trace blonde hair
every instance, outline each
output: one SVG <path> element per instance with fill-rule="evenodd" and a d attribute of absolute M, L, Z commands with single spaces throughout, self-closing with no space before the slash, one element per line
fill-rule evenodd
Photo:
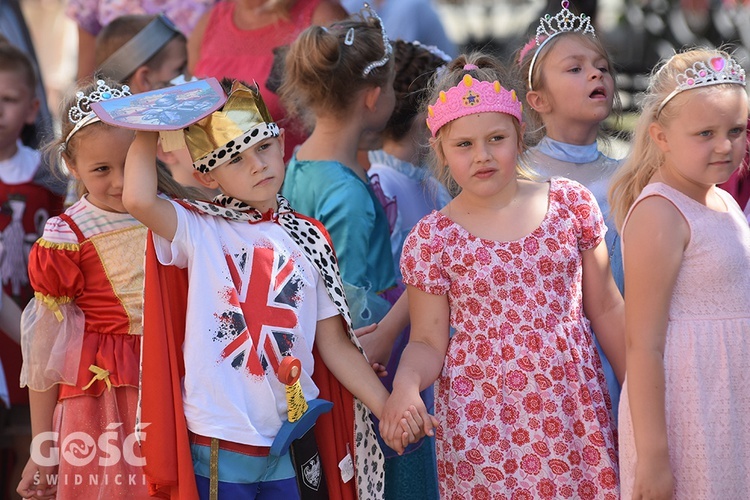
<path fill-rule="evenodd" d="M 366 76 L 363 72 L 368 65 L 383 58 L 385 51 L 380 21 L 375 17 L 356 14 L 348 19 L 334 24 L 329 27 L 312 26 L 303 31 L 290 47 L 285 59 L 285 75 L 278 93 L 289 114 L 303 119 L 309 127 L 314 124 L 314 115 L 327 114 L 343 118 L 347 116 L 356 95 L 362 89 L 375 86 L 382 87 L 387 83 L 394 67 L 392 54 L 388 63 L 371 71 Z M 353 35 L 352 44 L 344 43 L 350 30 Z"/>
<path fill-rule="evenodd" d="M 531 80 L 534 91 L 545 91 L 549 81 L 544 77 L 544 68 L 549 54 L 555 45 L 563 39 L 574 37 L 582 44 L 598 53 L 606 62 L 615 84 L 612 111 L 618 118 L 621 110 L 621 103 L 616 83 L 616 73 L 614 69 L 614 64 L 604 44 L 600 38 L 575 32 L 566 32 L 556 35 L 545 44 L 535 62 L 533 71 L 529 79 L 529 72 L 532 59 L 537 49 L 533 40 L 528 44 L 534 44 L 530 50 L 528 45 L 518 51 L 515 56 L 517 73 L 516 77 L 519 82 L 524 82 L 517 88 L 522 89 L 519 96 L 522 102 L 526 103 L 526 95 L 530 90 L 527 81 Z M 536 144 L 546 135 L 543 117 L 528 104 L 524 109 L 524 118 L 527 124 L 526 139 L 528 143 L 532 145 Z M 600 127 L 599 136 L 605 136 Z"/>
<path fill-rule="evenodd" d="M 428 97 L 422 104 L 422 111 L 427 117 L 427 107 L 438 100 L 440 93 L 458 85 L 466 74 L 479 81 L 498 81 L 506 88 L 512 88 L 507 85 L 509 77 L 498 60 L 491 56 L 480 52 L 473 52 L 469 54 L 460 55 L 447 65 L 446 70 L 437 74 L 429 89 Z M 428 158 L 428 163 L 435 176 L 447 189 L 455 197 L 462 189 L 451 176 L 449 166 L 445 164 L 441 140 L 443 133 L 451 128 L 452 123 L 448 123 L 438 130 L 433 141 L 434 147 L 429 149 Z M 514 118 L 513 124 L 517 134 L 519 159 L 516 168 L 518 176 L 523 178 L 536 179 L 536 175 L 520 158 L 521 154 L 526 148 L 520 122 Z M 464 65 L 475 65 L 475 69 L 465 70 Z"/>
<path fill-rule="evenodd" d="M 609 198 L 612 214 L 619 231 L 629 210 L 643 189 L 664 162 L 664 154 L 652 140 L 649 132 L 650 126 L 655 123 L 664 127 L 680 116 L 680 111 L 684 103 L 698 92 L 713 92 L 722 91 L 737 84 L 720 84 L 694 89 L 690 92 L 681 92 L 672 99 L 659 111 L 660 105 L 677 86 L 676 76 L 700 61 L 706 61 L 714 57 L 731 57 L 726 51 L 706 48 L 696 48 L 675 55 L 661 65 L 653 70 L 646 93 L 642 96 L 641 106 L 642 110 L 633 135 L 631 152 L 614 176 L 609 191 Z"/>
<path fill-rule="evenodd" d="M 44 148 L 44 153 L 50 165 L 57 165 L 56 176 L 68 182 L 71 178 L 65 164 L 75 163 L 77 152 L 83 145 L 84 139 L 93 132 L 113 127 L 102 122 L 91 123 L 78 130 L 70 139 L 65 141 L 75 125 L 69 118 L 69 110 L 76 106 L 78 101 L 76 93 L 81 91 L 85 96 L 90 94 L 99 87 L 95 81 L 89 81 L 81 84 L 75 91 L 69 93 L 63 100 L 60 107 L 60 121 L 61 133 L 59 137 L 47 144 Z M 180 185 L 171 175 L 165 167 L 159 166 L 157 170 L 158 190 L 163 193 L 174 198 L 187 198 L 191 199 L 204 197 L 198 190 Z M 85 186 L 78 181 L 76 188 L 79 197 L 87 193 Z M 121 88 L 120 84 L 105 78 L 105 83 L 111 88 Z M 65 163 L 57 160 L 63 159 Z"/>

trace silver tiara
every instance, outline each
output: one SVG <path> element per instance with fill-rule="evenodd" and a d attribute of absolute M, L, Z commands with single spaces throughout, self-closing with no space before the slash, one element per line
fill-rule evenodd
<path fill-rule="evenodd" d="M 715 56 L 706 61 L 698 61 L 686 70 L 676 76 L 677 87 L 662 101 L 657 110 L 657 116 L 668 102 L 678 94 L 684 91 L 702 87 L 723 84 L 735 84 L 746 86 L 746 80 L 745 71 L 736 61 L 731 58 L 722 56 Z"/>
<path fill-rule="evenodd" d="M 568 8 L 569 4 L 568 0 L 563 0 L 561 3 L 562 9 L 554 17 L 548 14 L 541 18 L 536 31 L 536 42 L 539 47 L 543 42 L 542 37 L 552 37 L 561 33 L 568 32 L 579 32 L 583 34 L 590 34 L 595 35 L 595 31 L 590 21 L 590 17 L 586 14 L 576 15 L 571 12 Z"/>
<path fill-rule="evenodd" d="M 561 5 L 562 9 L 554 16 L 547 14 L 540 19 L 535 38 L 537 48 L 532 58 L 529 69 L 528 78 L 528 89 L 532 90 L 531 76 L 538 56 L 543 48 L 552 38 L 562 33 L 574 32 L 596 36 L 595 30 L 591 23 L 591 19 L 587 14 L 574 15 L 568 8 L 570 4 L 567 0 L 562 0 Z"/>
<path fill-rule="evenodd" d="M 97 102 L 105 100 L 114 99 L 131 95 L 128 85 L 124 85 L 120 88 L 110 88 L 104 80 L 97 80 L 96 85 L 96 89 L 87 95 L 80 91 L 76 93 L 76 104 L 69 109 L 68 116 L 70 122 L 76 124 L 68 135 L 65 141 L 66 145 L 71 137 L 79 130 L 85 126 L 100 120 L 91 108 L 91 104 Z"/>
<path fill-rule="evenodd" d="M 363 76 L 367 76 L 372 70 L 383 66 L 387 64 L 393 52 L 393 50 L 388 38 L 383 21 L 373 9 L 372 9 L 368 3 L 364 3 L 364 10 L 372 17 L 378 20 L 381 30 L 384 49 L 384 57 L 367 65 L 363 70 Z M 353 41 L 353 34 L 352 36 L 352 43 Z"/>

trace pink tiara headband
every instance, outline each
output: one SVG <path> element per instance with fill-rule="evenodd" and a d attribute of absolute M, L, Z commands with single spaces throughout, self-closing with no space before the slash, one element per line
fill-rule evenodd
<path fill-rule="evenodd" d="M 698 61 L 689 68 L 676 76 L 677 87 L 662 101 L 657 110 L 656 116 L 658 117 L 665 105 L 673 98 L 680 93 L 684 91 L 702 87 L 723 84 L 737 84 L 742 86 L 746 86 L 745 70 L 735 61 L 731 58 L 727 58 L 722 56 L 711 57 L 708 61 Z"/>
<path fill-rule="evenodd" d="M 568 8 L 569 4 L 568 0 L 562 0 L 561 5 L 562 9 L 554 16 L 546 15 L 540 19 L 534 40 L 525 46 L 520 53 L 519 64 L 525 55 L 533 46 L 534 41 L 537 47 L 533 55 L 529 68 L 527 80 L 528 90 L 533 90 L 532 83 L 532 78 L 533 70 L 539 55 L 546 44 L 556 36 L 563 33 L 572 32 L 596 36 L 594 28 L 591 24 L 590 17 L 584 14 L 578 15 L 573 14 Z"/>
<path fill-rule="evenodd" d="M 459 84 L 446 91 L 441 91 L 436 102 L 428 107 L 427 125 L 433 137 L 446 124 L 461 117 L 478 113 L 491 112 L 507 113 L 522 123 L 522 105 L 517 96 L 515 90 L 507 90 L 496 80 L 492 82 L 476 80 L 466 73 Z M 465 70 L 479 69 L 474 65 L 468 64 L 464 66 Z"/>

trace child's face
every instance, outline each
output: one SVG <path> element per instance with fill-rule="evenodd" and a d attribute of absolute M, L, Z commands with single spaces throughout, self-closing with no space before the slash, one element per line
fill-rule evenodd
<path fill-rule="evenodd" d="M 164 88 L 170 85 L 172 80 L 185 73 L 187 66 L 187 53 L 186 42 L 180 37 L 175 37 L 162 49 L 165 52 L 162 64 L 158 67 L 151 70 L 148 78 L 150 85 L 150 90 L 154 90 Z"/>
<path fill-rule="evenodd" d="M 541 113 L 546 126 L 549 120 L 556 120 L 559 126 L 564 127 L 568 124 L 579 122 L 588 123 L 597 126 L 608 117 L 612 110 L 615 88 L 614 81 L 606 58 L 590 44 L 576 36 L 563 36 L 555 41 L 544 60 L 542 71 L 544 88 L 537 92 L 543 95 L 550 108 Z"/>
<path fill-rule="evenodd" d="M 16 151 L 16 143 L 25 125 L 34 123 L 39 106 L 39 102 L 34 95 L 34 89 L 30 89 L 26 79 L 20 71 L 0 71 L 0 160 L 9 159 Z"/>
<path fill-rule="evenodd" d="M 650 132 L 652 137 L 665 156 L 665 162 L 661 168 L 667 170 L 666 175 L 673 179 L 677 179 L 683 186 L 708 186 L 725 182 L 739 166 L 746 149 L 746 129 L 748 117 L 748 104 L 744 89 L 738 85 L 730 85 L 726 88 L 689 90 L 675 97 L 671 105 L 678 105 L 679 112 L 666 125 L 652 124 Z"/>
<path fill-rule="evenodd" d="M 230 160 L 222 164 L 205 174 L 197 174 L 199 179 L 209 179 L 209 183 L 203 182 L 206 187 L 213 188 L 218 187 L 223 194 L 236 198 L 263 212 L 277 208 L 276 197 L 283 183 L 285 171 L 285 165 L 283 159 L 283 129 L 279 137 L 266 139 L 252 146 Z"/>
<path fill-rule="evenodd" d="M 447 165 L 454 180 L 462 188 L 462 192 L 484 198 L 498 194 L 511 182 L 516 179 L 516 168 L 519 151 L 519 137 L 513 117 L 505 113 L 485 112 L 458 118 L 439 131 L 440 137 L 439 143 L 432 142 L 440 161 Z"/>
<path fill-rule="evenodd" d="M 95 206 L 106 211 L 122 213 L 127 213 L 122 201 L 122 195 L 125 159 L 134 135 L 133 131 L 128 129 L 111 127 L 99 124 L 94 124 L 83 128 L 73 137 L 80 141 L 76 146 L 75 158 L 65 158 L 72 175 L 83 184 L 88 192 L 87 199 Z"/>

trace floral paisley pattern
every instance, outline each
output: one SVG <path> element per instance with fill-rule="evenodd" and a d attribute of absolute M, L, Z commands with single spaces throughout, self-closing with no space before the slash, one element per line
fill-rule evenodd
<path fill-rule="evenodd" d="M 456 330 L 449 343 L 436 394 L 436 414 L 441 423 L 436 433 L 438 469 L 442 499 L 526 499 L 549 498 L 612 499 L 619 498 L 615 439 L 610 414 L 610 403 L 599 359 L 594 347 L 590 327 L 582 308 L 582 252 L 597 246 L 603 239 L 606 228 L 600 211 L 590 192 L 575 181 L 554 177 L 550 182 L 549 209 L 540 226 L 522 239 L 502 243 L 475 237 L 441 213 L 434 212 L 422 219 L 405 241 L 401 264 L 404 282 L 432 294 L 448 294 L 451 324 Z"/>

